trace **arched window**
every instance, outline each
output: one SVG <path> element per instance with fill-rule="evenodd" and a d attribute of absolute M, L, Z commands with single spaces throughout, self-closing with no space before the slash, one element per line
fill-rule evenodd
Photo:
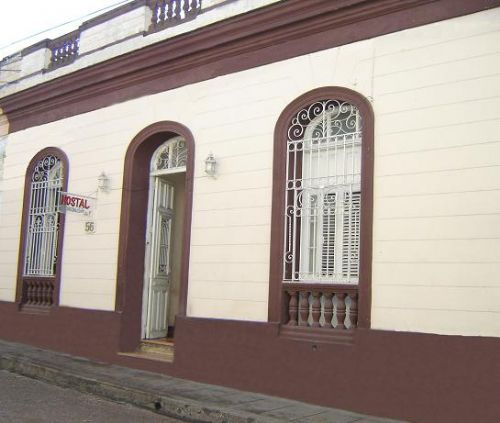
<path fill-rule="evenodd" d="M 371 231 L 373 136 L 373 116 L 369 102 L 354 91 L 341 88 L 329 87 L 312 91 L 298 98 L 285 109 L 277 124 L 275 133 L 273 207 L 272 223 L 269 320 L 284 323 L 281 333 L 312 333 L 316 330 L 330 329 L 331 334 L 348 332 L 359 326 L 369 326 L 371 263 Z"/>
<path fill-rule="evenodd" d="M 62 151 L 54 148 L 48 148 L 36 155 L 28 167 L 26 176 L 21 245 L 19 264 L 18 299 L 23 309 L 36 308 L 48 308 L 58 303 L 60 269 L 60 257 L 62 249 L 62 238 L 64 226 L 63 216 L 59 211 L 60 196 L 62 191 L 66 190 L 67 184 L 68 166 L 66 157 Z"/>
<path fill-rule="evenodd" d="M 358 109 L 350 103 L 334 99 L 329 99 L 316 102 L 300 110 L 294 117 L 288 130 L 287 145 L 287 171 L 285 215 L 285 231 L 284 280 L 345 284 L 354 284 L 358 283 L 359 265 L 360 210 L 360 182 L 362 134 L 361 119 Z"/>

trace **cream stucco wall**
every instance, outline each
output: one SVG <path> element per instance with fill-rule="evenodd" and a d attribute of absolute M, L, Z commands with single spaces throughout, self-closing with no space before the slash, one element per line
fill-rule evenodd
<path fill-rule="evenodd" d="M 142 128 L 156 121 L 171 120 L 184 124 L 195 134 L 196 150 L 188 308 L 188 315 L 249 320 L 267 320 L 273 131 L 280 112 L 296 97 L 316 87 L 336 85 L 354 89 L 372 101 L 375 114 L 375 145 L 372 328 L 452 334 L 500 336 L 500 90 L 500 9 L 493 10 L 413 29 L 233 74 L 98 110 L 10 135 L 5 163 L 2 226 L 0 237 L 0 300 L 13 300 L 14 295 L 23 181 L 26 164 L 37 151 L 49 144 L 64 149 L 70 161 L 69 191 L 91 194 L 96 188 L 98 174 L 103 170 L 112 177 L 112 192 L 99 195 L 95 235 L 85 235 L 81 218 L 69 215 L 66 229 L 63 262 L 61 305 L 112 310 L 114 303 L 123 159 L 129 142 Z M 205 177 L 202 162 L 211 150 L 217 156 L 220 171 L 216 179 Z"/>

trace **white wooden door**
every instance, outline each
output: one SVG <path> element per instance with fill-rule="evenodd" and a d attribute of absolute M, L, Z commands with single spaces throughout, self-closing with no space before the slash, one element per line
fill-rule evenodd
<path fill-rule="evenodd" d="M 170 184 L 156 176 L 152 208 L 151 234 L 149 276 L 148 304 L 146 326 L 146 339 L 166 337 L 168 327 L 167 316 L 168 294 L 171 276 L 171 250 L 170 252 L 173 214 L 174 187 Z"/>

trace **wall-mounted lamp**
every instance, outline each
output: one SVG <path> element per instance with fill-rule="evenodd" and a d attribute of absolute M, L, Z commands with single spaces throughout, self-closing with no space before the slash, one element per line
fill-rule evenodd
<path fill-rule="evenodd" d="M 110 180 L 108 176 L 106 175 L 104 171 L 99 175 L 98 180 L 98 189 L 104 192 L 107 192 L 109 189 Z"/>
<path fill-rule="evenodd" d="M 208 176 L 215 177 L 216 171 L 217 162 L 212 152 L 211 154 L 211 151 L 205 160 L 205 172 Z"/>

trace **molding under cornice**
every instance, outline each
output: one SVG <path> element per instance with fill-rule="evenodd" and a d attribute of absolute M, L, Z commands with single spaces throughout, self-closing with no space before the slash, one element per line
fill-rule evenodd
<path fill-rule="evenodd" d="M 310 3 L 300 0 L 287 0 L 181 35 L 123 55 L 27 89 L 0 99 L 0 105 L 10 122 L 10 133 L 31 127 L 105 107 L 110 105 L 223 75 L 385 34 L 500 6 L 500 0 L 319 0 Z"/>

